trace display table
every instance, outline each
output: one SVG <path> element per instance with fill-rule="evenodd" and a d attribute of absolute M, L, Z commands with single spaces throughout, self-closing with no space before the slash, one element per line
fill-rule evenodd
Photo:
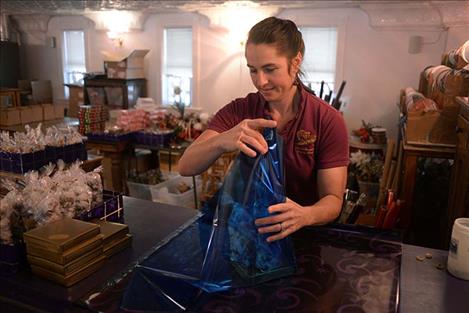
<path fill-rule="evenodd" d="M 169 171 L 171 171 L 171 156 L 174 154 L 182 154 L 189 144 L 190 143 L 183 143 L 179 145 L 171 145 L 167 147 L 159 146 L 152 146 L 135 144 L 130 141 L 124 141 L 108 142 L 104 141 L 88 140 L 86 144 L 88 149 L 94 149 L 100 151 L 106 160 L 103 163 L 105 179 L 104 180 L 105 189 L 120 192 L 127 193 L 126 179 L 127 171 L 124 165 L 129 163 L 124 161 L 130 158 L 130 156 L 134 155 L 134 149 L 138 148 L 151 150 L 156 159 L 156 164 L 159 165 L 159 151 L 166 151 L 169 155 Z"/>
<path fill-rule="evenodd" d="M 465 313 L 469 307 L 469 282 L 455 277 L 448 273 L 446 269 L 447 255 L 447 251 L 431 249 L 418 246 L 403 244 L 403 250 L 400 289 L 400 312 L 421 313 Z M 427 253 L 431 253 L 432 258 L 421 261 L 416 260 L 416 256 L 423 256 Z M 446 267 L 440 270 L 435 267 L 440 263 Z"/>
<path fill-rule="evenodd" d="M 350 152 L 363 151 L 361 152 L 368 153 L 375 153 L 383 155 L 385 152 L 387 146 L 386 144 L 382 144 L 364 143 L 357 140 L 352 137 L 349 141 L 349 148 Z"/>
<path fill-rule="evenodd" d="M 85 301 L 91 295 L 103 289 L 107 282 L 124 272 L 168 235 L 195 216 L 197 211 L 187 208 L 124 197 L 124 216 L 125 222 L 129 227 L 129 231 L 133 235 L 131 247 L 126 249 L 110 258 L 101 269 L 82 281 L 68 288 L 61 286 L 38 277 L 27 270 L 23 270 L 12 276 L 4 277 L 0 276 L 0 306 L 3 312 L 18 312 L 20 308 L 31 307 L 48 312 L 81 312 L 86 305 Z M 8 311 L 8 305 L 13 309 Z"/>
<path fill-rule="evenodd" d="M 86 145 L 87 150 L 93 149 L 102 152 L 104 159 L 103 165 L 104 181 L 104 189 L 120 192 L 125 192 L 126 187 L 125 183 L 126 171 L 123 165 L 124 158 L 128 158 L 129 154 L 130 145 L 128 141 L 110 142 L 106 142 L 87 140 Z"/>
<path fill-rule="evenodd" d="M 119 311 L 120 301 L 130 275 L 125 276 L 122 280 L 114 280 L 133 268 L 136 261 L 147 255 L 170 234 L 196 217 L 196 210 L 124 197 L 125 220 L 133 236 L 132 246 L 109 259 L 103 268 L 81 282 L 69 288 L 63 287 L 37 277 L 25 270 L 8 277 L 0 277 L 0 306 L 7 311 L 17 312 L 22 308 L 42 310 L 49 312 L 82 312 L 87 310 L 104 312 Z M 400 283 L 400 312 L 423 312 L 427 313 L 438 312 L 465 312 L 469 304 L 469 282 L 455 278 L 443 270 L 435 269 L 434 263 L 446 263 L 446 251 L 429 249 L 403 244 L 402 257 L 398 253 L 395 257 L 401 258 Z M 372 270 L 383 261 L 371 259 L 364 263 L 344 262 L 330 247 L 330 243 L 325 241 L 321 250 L 327 258 L 318 258 L 313 255 L 299 260 L 303 262 L 311 262 L 311 270 L 316 262 L 329 271 L 320 272 L 324 280 L 298 282 L 308 284 L 313 290 L 286 290 L 284 295 L 275 296 L 290 302 L 293 308 L 295 301 L 305 297 L 314 302 L 316 298 L 309 296 L 325 283 L 335 285 L 339 281 L 344 287 L 347 281 L 362 288 L 361 292 L 385 290 L 391 287 L 373 278 Z M 354 242 L 351 238 L 357 232 L 363 232 L 365 228 L 357 228 L 355 233 L 352 227 L 342 239 L 345 245 L 351 245 L 350 257 L 358 256 L 367 259 L 369 255 L 358 250 L 353 250 Z M 238 294 L 230 300 L 232 304 L 244 302 L 269 301 L 261 294 Z M 333 296 L 350 300 L 350 296 L 342 293 L 341 289 L 333 288 L 327 287 L 330 293 L 321 294 L 321 300 L 327 307 L 327 294 Z M 355 299 L 357 310 L 374 299 L 369 297 L 365 299 Z M 422 255 L 430 251 L 434 257 L 421 262 L 416 260 L 416 255 Z M 282 312 L 299 312 L 298 307 L 291 309 L 285 306 Z M 383 253 L 390 251 L 389 246 L 381 245 Z M 390 303 L 389 312 L 395 312 L 395 303 Z M 340 274 L 330 270 L 339 267 L 344 271 Z M 350 280 L 341 281 L 344 274 L 351 276 Z M 305 306 L 300 312 L 309 312 L 311 308 Z M 272 310 L 262 310 L 254 312 L 272 312 Z M 279 282 L 272 281 L 270 285 L 274 285 Z M 328 262 L 333 258 L 338 262 Z M 374 240 L 369 243 L 374 246 Z M 395 242 L 389 243 L 395 247 Z M 354 279 L 362 276 L 360 280 Z"/>
<path fill-rule="evenodd" d="M 163 146 L 153 146 L 138 144 L 134 144 L 134 148 L 151 150 L 152 154 L 156 155 L 157 163 L 159 166 L 160 155 L 159 157 L 160 152 L 164 152 L 168 153 L 168 171 L 171 172 L 172 164 L 172 155 L 174 154 L 181 155 L 183 154 L 185 150 L 190 144 L 189 142 L 183 142 L 183 143 L 176 145 L 172 144 L 167 147 Z"/>

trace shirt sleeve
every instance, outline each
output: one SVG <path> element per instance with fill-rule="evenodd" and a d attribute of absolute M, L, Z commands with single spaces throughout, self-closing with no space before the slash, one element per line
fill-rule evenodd
<path fill-rule="evenodd" d="M 338 167 L 344 166 L 348 166 L 349 160 L 349 155 L 348 132 L 343 118 L 341 114 L 335 110 L 329 109 L 323 121 L 321 135 L 319 139 L 316 159 L 317 157 L 317 168 L 322 169 Z"/>
<path fill-rule="evenodd" d="M 208 124 L 207 129 L 210 129 L 220 133 L 224 132 L 232 128 L 237 125 L 240 121 L 238 109 L 239 109 L 239 105 L 236 104 L 236 101 L 233 101 L 228 104 L 219 110 Z"/>

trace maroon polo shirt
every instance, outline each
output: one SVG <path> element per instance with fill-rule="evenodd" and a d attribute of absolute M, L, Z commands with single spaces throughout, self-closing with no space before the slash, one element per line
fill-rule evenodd
<path fill-rule="evenodd" d="M 290 121 L 279 134 L 283 138 L 284 162 L 284 168 L 287 197 L 302 205 L 311 205 L 318 201 L 317 182 L 317 170 L 344 166 L 348 166 L 349 156 L 348 135 L 344 120 L 339 112 L 327 103 L 315 96 L 300 88 L 301 98 L 297 115 Z M 245 98 L 238 98 L 220 109 L 209 124 L 208 128 L 219 133 L 229 130 L 245 119 L 264 118 L 269 112 L 269 106 L 261 94 L 257 92 L 248 94 Z"/>

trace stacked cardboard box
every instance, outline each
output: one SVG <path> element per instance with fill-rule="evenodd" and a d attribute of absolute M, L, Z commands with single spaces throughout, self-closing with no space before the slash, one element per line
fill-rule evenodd
<path fill-rule="evenodd" d="M 79 124 L 79 132 L 82 134 L 86 134 L 92 132 L 100 132 L 104 131 L 105 126 L 105 122 L 107 119 L 107 109 L 103 106 L 96 106 L 84 105 L 80 106 L 78 114 Z"/>
<path fill-rule="evenodd" d="M 9 126 L 14 125 L 21 124 L 21 120 L 19 107 L 14 107 L 12 108 L 4 108 L 0 109 L 0 126 Z"/>
<path fill-rule="evenodd" d="M 23 234 L 26 244 L 27 256 L 33 273 L 68 287 L 76 283 L 85 278 L 100 268 L 104 263 L 106 259 L 103 249 L 103 235 L 101 235 L 99 225 L 68 218 L 33 229 Z"/>
<path fill-rule="evenodd" d="M 67 115 L 70 117 L 78 117 L 79 106 L 84 104 L 84 90 L 83 86 L 79 85 L 74 85 L 68 84 L 65 86 L 69 87 L 69 97 L 68 110 Z"/>
<path fill-rule="evenodd" d="M 131 79 L 144 78 L 144 59 L 145 55 L 150 51 L 148 50 L 134 50 L 130 55 L 122 60 L 118 61 L 113 60 L 104 62 L 106 72 L 108 78 L 117 79 Z"/>
<path fill-rule="evenodd" d="M 55 107 L 53 104 L 49 103 L 50 104 L 42 104 L 42 120 L 46 121 L 48 120 L 52 120 L 56 118 Z"/>
<path fill-rule="evenodd" d="M 60 104 L 49 104 L 23 106 L 19 107 L 3 108 L 0 109 L 0 126 L 8 126 L 21 124 L 25 124 L 44 121 L 48 120 L 59 119 L 64 119 L 64 105 Z"/>

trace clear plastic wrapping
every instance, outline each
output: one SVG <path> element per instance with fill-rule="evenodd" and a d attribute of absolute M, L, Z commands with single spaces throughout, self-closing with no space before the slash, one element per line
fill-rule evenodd
<path fill-rule="evenodd" d="M 31 171 L 24 175 L 24 185 L 20 188 L 10 181 L 1 182 L 8 188 L 9 192 L 0 202 L 0 213 L 1 221 L 0 225 L 1 243 L 10 244 L 21 239 L 21 233 L 39 225 L 44 225 L 54 221 L 69 217 L 81 216 L 103 200 L 103 189 L 100 175 L 101 167 L 92 172 L 87 173 L 80 168 L 80 162 L 75 162 L 67 170 L 63 161 L 59 160 L 56 166 L 52 164 L 45 166 L 41 172 Z M 15 237 L 14 229 L 20 227 Z"/>
<path fill-rule="evenodd" d="M 171 312 L 189 309 L 196 297 L 203 293 L 219 292 L 238 287 L 253 285 L 292 274 L 296 268 L 296 264 L 293 247 L 289 238 L 269 243 L 266 240 L 268 234 L 259 234 L 254 223 L 255 219 L 269 215 L 268 206 L 285 201 L 283 176 L 281 144 L 274 129 L 264 129 L 264 135 L 269 147 L 268 153 L 252 158 L 242 154 L 237 157 L 220 190 L 205 206 L 196 220 L 176 232 L 166 243 L 159 247 L 136 266 L 133 277 L 126 291 L 123 301 L 123 308 L 130 310 L 142 310 Z"/>

